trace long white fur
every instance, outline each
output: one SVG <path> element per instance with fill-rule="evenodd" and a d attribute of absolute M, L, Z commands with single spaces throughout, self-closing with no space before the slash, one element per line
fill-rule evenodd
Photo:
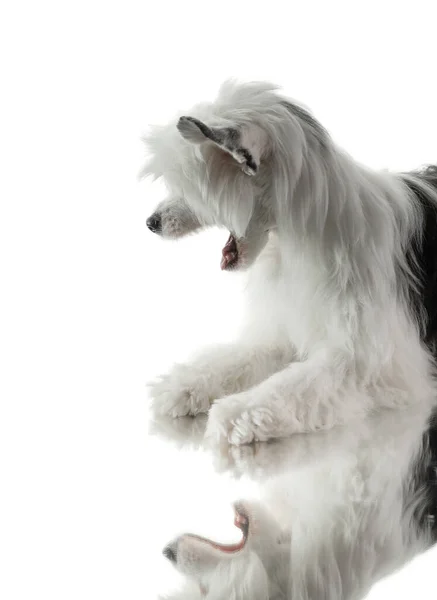
<path fill-rule="evenodd" d="M 151 386 L 155 411 L 176 416 L 209 411 L 207 437 L 237 444 L 326 429 L 364 415 L 381 406 L 395 408 L 417 405 L 430 412 L 436 397 L 429 354 L 420 341 L 420 325 L 408 311 L 409 291 L 416 283 L 405 258 L 405 250 L 412 238 L 421 234 L 421 215 L 414 198 L 399 175 L 375 172 L 360 165 L 340 150 L 318 124 L 302 117 L 298 107 L 294 113 L 270 84 L 239 84 L 230 81 L 222 87 L 216 102 L 193 107 L 189 114 L 213 127 L 236 127 L 259 165 L 258 173 L 250 178 L 230 155 L 211 143 L 193 144 L 181 137 L 174 122 L 155 130 L 146 138 L 152 154 L 144 172 L 164 179 L 170 194 L 158 207 L 164 237 L 178 237 L 209 225 L 225 226 L 241 240 L 243 266 L 248 268 L 248 293 L 247 316 L 239 344 L 203 352 L 191 365 L 179 366 Z"/>

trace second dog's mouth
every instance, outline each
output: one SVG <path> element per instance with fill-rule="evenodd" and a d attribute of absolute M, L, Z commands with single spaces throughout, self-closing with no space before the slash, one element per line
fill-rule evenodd
<path fill-rule="evenodd" d="M 232 553 L 240 551 L 245 547 L 249 533 L 249 516 L 242 503 L 236 503 L 234 506 L 234 525 L 241 530 L 243 535 L 241 541 L 233 544 L 222 544 L 206 538 L 192 534 L 189 534 L 191 538 L 194 538 L 199 541 L 207 544 L 215 549 L 225 553 Z"/>
<path fill-rule="evenodd" d="M 236 268 L 238 264 L 239 260 L 239 250 L 237 245 L 237 241 L 233 234 L 231 233 L 225 245 L 222 250 L 222 257 L 220 265 L 222 270 L 232 270 Z"/>

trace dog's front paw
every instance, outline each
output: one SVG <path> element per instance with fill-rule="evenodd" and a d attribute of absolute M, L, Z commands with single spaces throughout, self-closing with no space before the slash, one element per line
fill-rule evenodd
<path fill-rule="evenodd" d="M 231 444 L 236 445 L 248 444 L 254 441 L 266 441 L 275 436 L 275 420 L 272 411 L 268 408 L 261 406 L 256 406 L 250 405 L 250 401 L 246 399 L 246 395 L 240 394 L 239 395 L 231 396 L 214 403 L 210 410 L 205 436 L 209 441 L 216 442 L 226 441 Z"/>
<path fill-rule="evenodd" d="M 152 401 L 152 411 L 157 415 L 168 415 L 174 418 L 190 415 L 194 416 L 200 413 L 204 413 L 209 410 L 211 403 L 211 399 L 206 379 L 201 373 L 193 372 L 190 368 L 183 365 L 176 365 L 169 374 L 161 376 L 154 382 L 148 384 Z"/>

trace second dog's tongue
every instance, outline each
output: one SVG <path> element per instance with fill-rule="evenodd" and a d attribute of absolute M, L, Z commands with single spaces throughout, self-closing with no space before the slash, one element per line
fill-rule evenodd
<path fill-rule="evenodd" d="M 236 260 L 238 253 L 236 242 L 234 237 L 231 233 L 226 244 L 222 250 L 221 269 L 224 270 Z"/>

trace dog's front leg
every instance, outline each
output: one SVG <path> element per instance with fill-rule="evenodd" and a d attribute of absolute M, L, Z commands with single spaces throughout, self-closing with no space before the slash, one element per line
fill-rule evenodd
<path fill-rule="evenodd" d="M 370 397 L 364 392 L 360 392 L 355 383 L 355 379 L 350 363 L 338 354 L 321 352 L 303 362 L 292 363 L 251 389 L 221 399 L 214 403 L 210 410 L 206 436 L 215 440 L 225 439 L 231 443 L 237 445 L 254 441 L 265 441 L 298 433 L 329 429 L 350 419 L 364 414 L 368 411 L 371 403 Z"/>
<path fill-rule="evenodd" d="M 160 377 L 157 381 L 150 384 L 152 401 L 152 409 L 156 414 L 167 415 L 174 417 L 197 414 L 207 412 L 215 399 L 232 394 L 237 394 L 256 385 L 277 371 L 281 369 L 292 360 L 293 352 L 292 348 L 281 345 L 254 345 L 254 346 L 231 344 L 204 350 L 192 363 L 174 366 L 170 373 Z"/>

